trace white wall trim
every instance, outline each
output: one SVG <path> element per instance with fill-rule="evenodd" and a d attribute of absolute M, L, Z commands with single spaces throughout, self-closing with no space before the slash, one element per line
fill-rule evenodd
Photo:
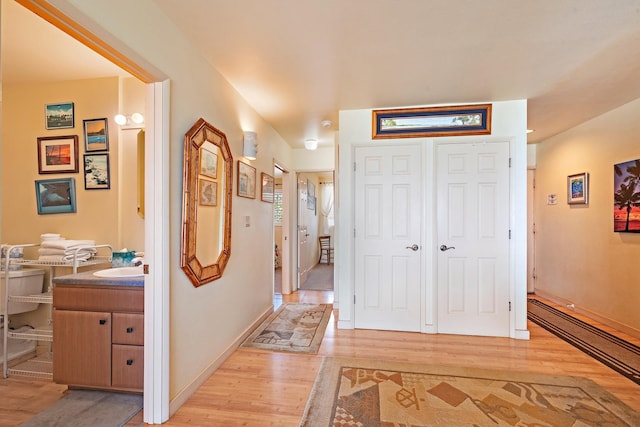
<path fill-rule="evenodd" d="M 169 141 L 170 87 L 169 81 L 147 84 L 146 116 L 147 120 L 145 148 L 145 260 L 149 267 L 149 274 L 145 276 L 145 296 L 144 379 L 144 422 L 151 424 L 159 424 L 168 420 L 169 414 L 169 292 L 169 193 L 161 189 L 169 188 Z"/>

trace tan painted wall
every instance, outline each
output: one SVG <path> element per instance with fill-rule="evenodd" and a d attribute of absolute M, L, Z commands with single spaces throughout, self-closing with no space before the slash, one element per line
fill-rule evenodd
<path fill-rule="evenodd" d="M 237 160 L 242 159 L 242 133 L 248 130 L 258 132 L 258 159 L 246 162 L 256 167 L 257 177 L 262 172 L 272 173 L 274 158 L 287 168 L 295 168 L 290 147 L 246 102 L 221 75 L 217 72 L 173 25 L 151 0 L 114 0 L 107 2 L 76 0 L 62 0 L 54 2 L 61 7 L 68 6 L 84 14 L 89 25 L 99 24 L 115 39 L 167 76 L 171 83 L 169 187 L 161 189 L 170 194 L 169 230 L 157 230 L 170 236 L 170 332 L 170 398 L 180 400 L 192 390 L 193 385 L 230 347 L 272 304 L 273 258 L 265 255 L 273 252 L 273 229 L 272 206 L 259 200 L 238 197 L 234 183 L 231 256 L 222 278 L 207 285 L 195 288 L 179 267 L 182 203 L 183 135 L 200 116 L 226 133 L 234 160 L 234 180 L 236 175 Z M 251 227 L 243 226 L 246 215 L 250 217 Z"/>
<path fill-rule="evenodd" d="M 41 84 L 3 86 L 2 125 L 2 242 L 12 244 L 39 243 L 41 233 L 59 233 L 69 239 L 92 239 L 99 243 L 117 244 L 119 198 L 118 200 L 119 168 L 117 160 L 119 149 L 118 133 L 112 121 L 108 121 L 111 189 L 107 190 L 85 190 L 83 171 L 84 138 L 83 133 L 83 119 L 114 117 L 118 107 L 118 78 L 100 79 Z M 78 135 L 79 173 L 38 174 L 37 137 Z M 37 215 L 35 188 L 34 181 L 54 178 L 75 178 L 77 213 Z M 46 130 L 44 113 L 45 103 L 73 102 L 75 111 L 75 127 L 67 129 Z"/>
<path fill-rule="evenodd" d="M 640 125 L 637 119 L 640 114 L 640 100 L 637 100 L 539 144 L 537 148 L 537 162 L 535 200 L 536 224 L 536 290 L 549 294 L 582 309 L 640 331 L 640 312 L 637 307 L 640 296 L 639 276 L 637 266 L 640 259 L 640 234 L 613 232 L 613 220 L 614 164 L 640 158 Z M 566 176 L 587 171 L 590 175 L 589 205 L 567 205 Z M 558 194 L 558 205 L 547 205 L 548 194 Z"/>

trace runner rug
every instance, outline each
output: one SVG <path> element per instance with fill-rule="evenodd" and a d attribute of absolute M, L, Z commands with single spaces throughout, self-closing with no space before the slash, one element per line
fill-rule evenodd
<path fill-rule="evenodd" d="M 284 303 L 271 315 L 243 342 L 242 347 L 256 348 L 267 350 L 314 354 L 318 352 L 327 325 L 332 312 L 332 306 L 327 304 Z"/>
<path fill-rule="evenodd" d="M 22 427 L 117 427 L 125 424 L 142 409 L 143 401 L 143 396 L 138 394 L 130 394 L 88 390 L 74 390 L 69 392 L 56 403 L 20 425 Z"/>
<path fill-rule="evenodd" d="M 640 347 L 619 338 L 535 299 L 529 298 L 528 303 L 528 318 L 535 323 L 614 370 L 640 385 Z"/>
<path fill-rule="evenodd" d="M 412 364 L 363 359 L 325 358 L 307 404 L 301 425 L 306 427 L 353 426 L 366 427 L 409 426 L 413 427 L 432 426 L 452 427 L 457 426 L 546 426 L 562 427 L 575 426 L 640 426 L 640 414 L 634 411 L 594 382 L 585 378 L 549 376 L 526 373 Z"/>

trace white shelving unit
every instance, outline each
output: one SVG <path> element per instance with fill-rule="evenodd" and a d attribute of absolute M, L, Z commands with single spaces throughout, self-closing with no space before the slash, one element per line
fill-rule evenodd
<path fill-rule="evenodd" d="M 28 303 L 47 304 L 52 308 L 53 300 L 53 281 L 56 267 L 71 268 L 74 275 L 79 268 L 98 264 L 111 263 L 113 249 L 110 245 L 94 245 L 75 248 L 74 257 L 69 261 L 43 261 L 36 259 L 11 258 L 12 251 L 21 249 L 40 246 L 40 244 L 23 244 L 8 246 L 4 266 L 5 278 L 4 282 L 5 296 L 0 314 L 4 321 L 3 336 L 3 378 L 13 375 L 27 376 L 33 378 L 52 379 L 53 375 L 52 366 L 52 355 L 50 351 L 8 368 L 8 339 L 25 339 L 51 343 L 53 338 L 52 314 L 50 310 L 48 325 L 22 332 L 17 332 L 9 330 L 9 308 L 11 303 Z M 16 265 L 34 267 L 49 267 L 49 279 L 46 291 L 38 294 L 30 295 L 10 295 L 9 289 L 10 279 L 10 267 Z M 78 259 L 78 253 L 83 250 L 90 249 L 97 250 L 102 248 L 110 254 L 107 256 L 94 256 L 87 260 Z"/>

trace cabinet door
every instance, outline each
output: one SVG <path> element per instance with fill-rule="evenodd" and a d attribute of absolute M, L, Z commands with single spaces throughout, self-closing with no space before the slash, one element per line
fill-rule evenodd
<path fill-rule="evenodd" d="M 120 345 L 114 344 L 112 347 L 113 354 L 112 373 L 112 387 L 122 389 L 127 389 L 139 391 L 143 391 L 144 381 L 144 347 L 133 345 Z"/>
<path fill-rule="evenodd" d="M 64 384 L 86 386 L 110 386 L 111 382 L 111 313 L 105 312 L 97 312 L 62 310 L 55 309 L 53 319 L 54 334 L 53 341 L 53 378 L 55 382 Z"/>

